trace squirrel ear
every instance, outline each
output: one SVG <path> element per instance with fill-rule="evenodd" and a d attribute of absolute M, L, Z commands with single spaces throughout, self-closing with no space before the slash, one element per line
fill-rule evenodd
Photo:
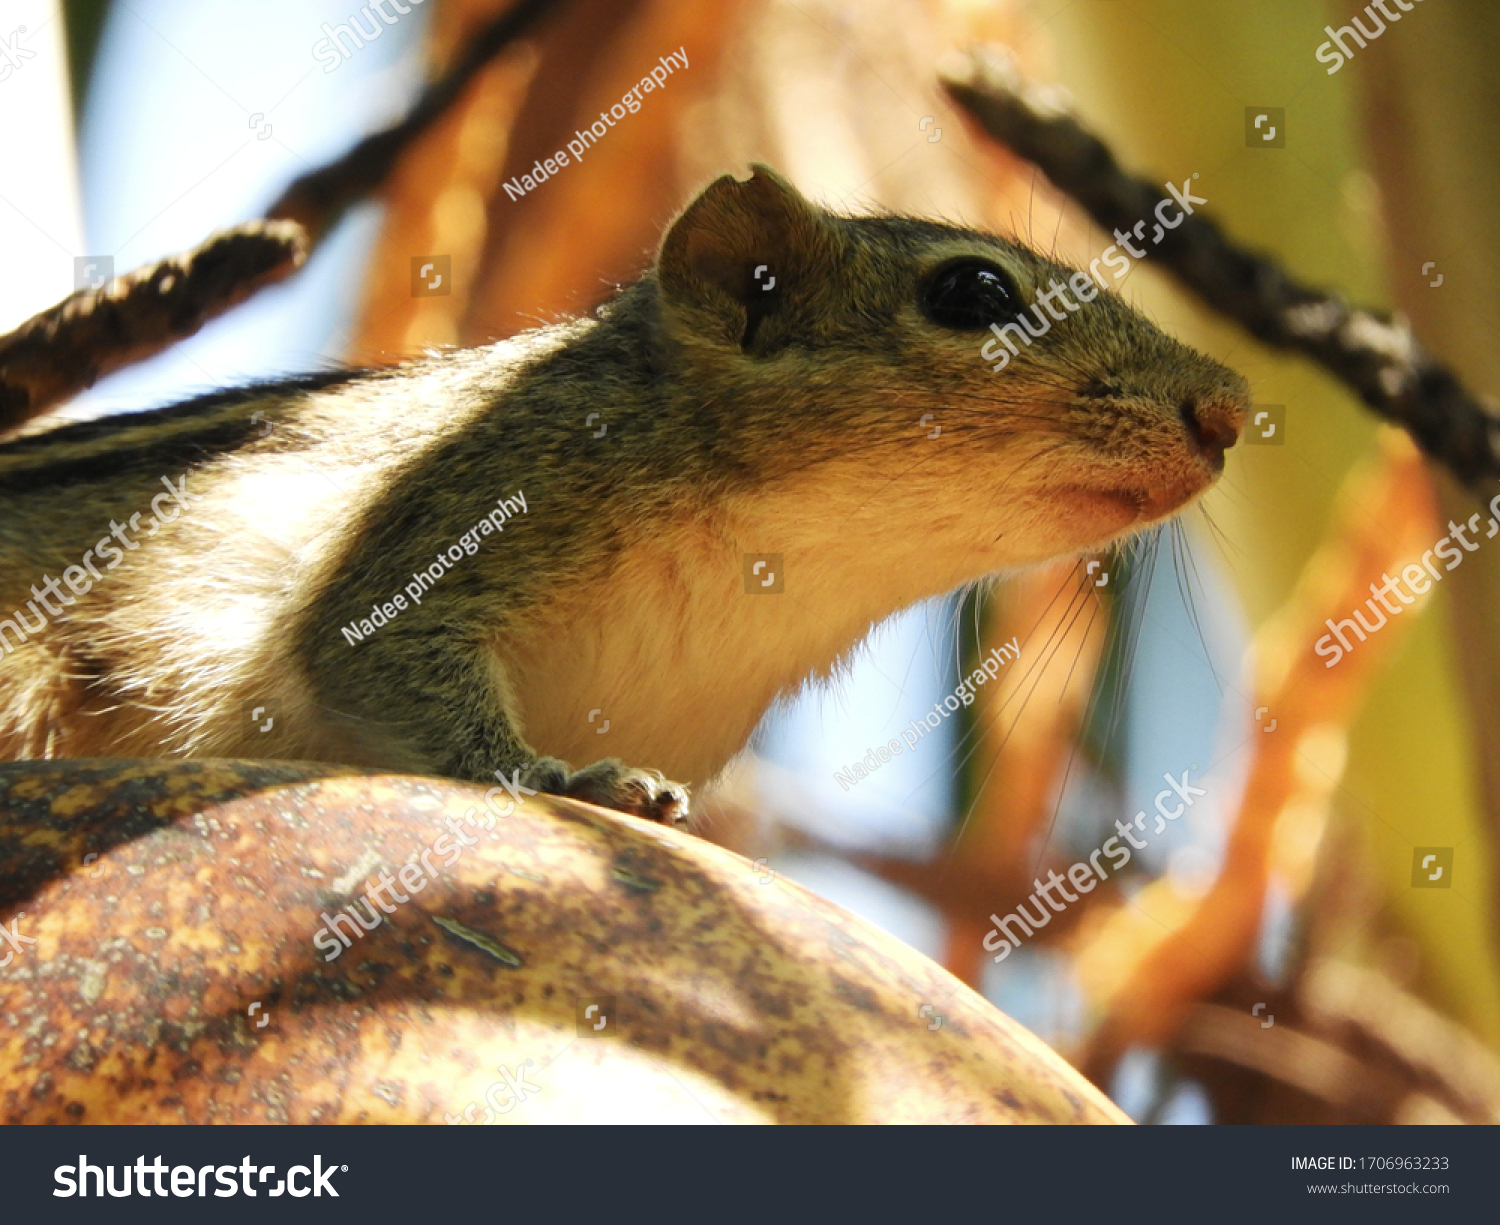
<path fill-rule="evenodd" d="M 742 182 L 727 174 L 710 184 L 681 215 L 663 238 L 656 271 L 667 310 L 688 317 L 693 333 L 762 354 L 780 346 L 785 328 L 761 328 L 767 318 L 787 316 L 793 304 L 823 284 L 836 261 L 837 238 L 825 214 L 768 166 L 753 163 L 751 178 Z"/>

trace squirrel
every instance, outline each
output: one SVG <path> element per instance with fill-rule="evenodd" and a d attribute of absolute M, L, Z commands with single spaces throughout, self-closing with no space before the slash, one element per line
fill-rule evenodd
<path fill-rule="evenodd" d="M 391 369 L 337 371 L 209 395 L 174 407 L 61 426 L 0 443 L 0 755 L 12 758 L 111 756 L 281 757 L 447 776 L 575 797 L 670 824 L 687 820 L 688 790 L 711 782 L 745 744 L 764 711 L 843 659 L 879 621 L 917 602 L 1004 571 L 1099 548 L 1171 516 L 1214 482 L 1243 423 L 1249 394 L 1241 376 L 1164 334 L 1112 292 L 1084 296 L 1079 274 L 1006 237 L 903 215 L 841 216 L 812 203 L 770 168 L 755 164 L 748 179 L 720 176 L 669 225 L 651 268 L 590 313 L 481 348 L 444 351 Z"/>

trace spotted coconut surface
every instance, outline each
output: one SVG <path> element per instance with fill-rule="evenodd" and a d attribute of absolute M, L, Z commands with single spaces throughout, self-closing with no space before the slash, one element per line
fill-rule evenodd
<path fill-rule="evenodd" d="M 792 882 L 693 836 L 574 802 L 537 796 L 515 808 L 501 792 L 441 779 L 386 775 L 301 762 L 99 760 L 0 764 L 0 917 L 13 935 L 0 946 L 0 1073 L 0 1117 L 6 1122 L 541 1122 L 586 1121 L 1121 1123 L 1127 1118 L 1044 1044 L 922 955 Z"/>

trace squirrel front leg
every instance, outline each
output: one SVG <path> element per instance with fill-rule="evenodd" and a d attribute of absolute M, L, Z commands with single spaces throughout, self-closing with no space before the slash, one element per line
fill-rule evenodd
<path fill-rule="evenodd" d="M 427 769 L 474 782 L 506 781 L 509 787 L 574 798 L 670 825 L 686 822 L 690 802 L 686 789 L 652 770 L 633 768 L 615 758 L 604 759 L 575 770 L 565 761 L 537 754 L 520 736 L 505 692 L 504 665 L 479 638 L 457 634 L 450 625 L 423 625 L 417 618 L 407 625 L 389 625 L 356 646 L 357 664 L 335 646 L 315 651 L 313 673 L 320 704 L 338 717 L 365 757 L 396 768 Z"/>

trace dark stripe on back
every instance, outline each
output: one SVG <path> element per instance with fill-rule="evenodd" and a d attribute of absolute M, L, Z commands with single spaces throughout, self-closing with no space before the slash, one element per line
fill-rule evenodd
<path fill-rule="evenodd" d="M 0 462 L 0 491 L 15 492 L 58 487 L 117 475 L 148 460 L 165 474 L 187 468 L 211 456 L 233 450 L 249 436 L 260 436 L 261 424 L 246 417 L 207 424 L 201 430 L 160 439 L 147 436 L 86 457 L 61 457 L 48 461 L 48 450 L 103 440 L 124 432 L 211 415 L 229 405 L 323 390 L 348 383 L 375 372 L 359 369 L 329 371 L 213 392 L 160 409 L 114 414 L 94 420 L 66 424 L 47 432 L 0 443 L 0 461 L 34 454 L 36 463 L 7 472 Z"/>

